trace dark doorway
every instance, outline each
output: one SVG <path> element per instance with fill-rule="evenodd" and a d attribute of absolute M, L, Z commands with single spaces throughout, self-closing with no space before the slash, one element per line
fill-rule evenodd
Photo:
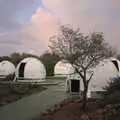
<path fill-rule="evenodd" d="M 80 90 L 80 81 L 78 80 L 71 80 L 71 92 L 79 92 Z"/>
<path fill-rule="evenodd" d="M 26 63 L 21 63 L 19 69 L 19 77 L 24 77 L 24 70 Z"/>
<path fill-rule="evenodd" d="M 113 65 L 114 64 L 118 71 L 119 71 L 119 66 L 117 61 L 113 60 L 112 61 Z"/>

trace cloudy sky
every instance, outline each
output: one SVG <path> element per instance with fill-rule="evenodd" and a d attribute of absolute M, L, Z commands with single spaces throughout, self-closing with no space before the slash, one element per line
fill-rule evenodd
<path fill-rule="evenodd" d="M 57 32 L 58 29 L 60 24 L 70 24 L 75 28 L 79 27 L 81 31 L 86 33 L 94 31 L 100 32 L 104 32 L 106 41 L 113 45 L 114 46 L 120 51 L 120 40 L 119 42 L 120 36 L 120 1 L 118 0 L 0 0 L 0 55 L 7 55 L 13 52 L 25 52 L 37 54 L 39 55 L 43 53 L 47 48 L 49 37 L 53 35 Z"/>

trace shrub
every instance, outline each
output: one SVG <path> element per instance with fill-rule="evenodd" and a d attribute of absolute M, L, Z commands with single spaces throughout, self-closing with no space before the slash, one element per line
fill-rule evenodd
<path fill-rule="evenodd" d="M 112 93 L 113 94 L 106 95 L 103 97 L 102 102 L 102 106 L 104 106 L 110 104 L 115 104 L 120 103 L 120 91 L 116 91 Z"/>
<path fill-rule="evenodd" d="M 105 92 L 102 99 L 102 106 L 110 104 L 115 104 L 120 103 L 120 77 L 116 77 L 118 78 L 114 78 L 109 84 L 109 85 L 104 88 L 105 90 Z"/>
<path fill-rule="evenodd" d="M 4 81 L 13 81 L 15 76 L 15 74 L 9 74 L 5 79 L 4 77 Z"/>
<path fill-rule="evenodd" d="M 105 91 L 106 94 L 104 95 L 109 95 L 117 91 L 120 91 L 120 77 L 115 77 L 117 78 L 113 78 L 112 81 L 108 84 L 109 85 L 104 88 L 106 92 Z"/>

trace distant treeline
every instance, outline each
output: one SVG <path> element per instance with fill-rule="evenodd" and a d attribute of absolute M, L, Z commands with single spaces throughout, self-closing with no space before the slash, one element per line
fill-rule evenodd
<path fill-rule="evenodd" d="M 30 57 L 34 57 L 40 60 L 44 65 L 46 69 L 47 76 L 53 76 L 54 74 L 54 68 L 55 64 L 61 59 L 57 56 L 58 55 L 52 54 L 48 52 L 45 53 L 40 56 L 35 55 L 26 53 L 20 53 L 14 52 L 16 53 L 13 53 L 8 56 L 1 56 L 0 58 L 0 62 L 4 60 L 7 60 L 11 62 L 16 66 L 17 66 L 19 62 L 25 58 Z"/>

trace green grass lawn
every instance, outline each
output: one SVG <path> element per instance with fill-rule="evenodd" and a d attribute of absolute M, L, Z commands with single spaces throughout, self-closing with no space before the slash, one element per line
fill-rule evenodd
<path fill-rule="evenodd" d="M 7 105 L 8 104 L 18 100 L 26 96 L 28 96 L 35 93 L 40 92 L 46 89 L 47 89 L 47 88 L 40 85 L 35 84 L 33 85 L 30 84 L 28 85 L 29 84 L 25 85 L 27 84 L 23 85 L 25 84 L 19 85 L 20 84 L 16 85 L 4 84 L 0 84 L 0 107 L 3 106 Z"/>

